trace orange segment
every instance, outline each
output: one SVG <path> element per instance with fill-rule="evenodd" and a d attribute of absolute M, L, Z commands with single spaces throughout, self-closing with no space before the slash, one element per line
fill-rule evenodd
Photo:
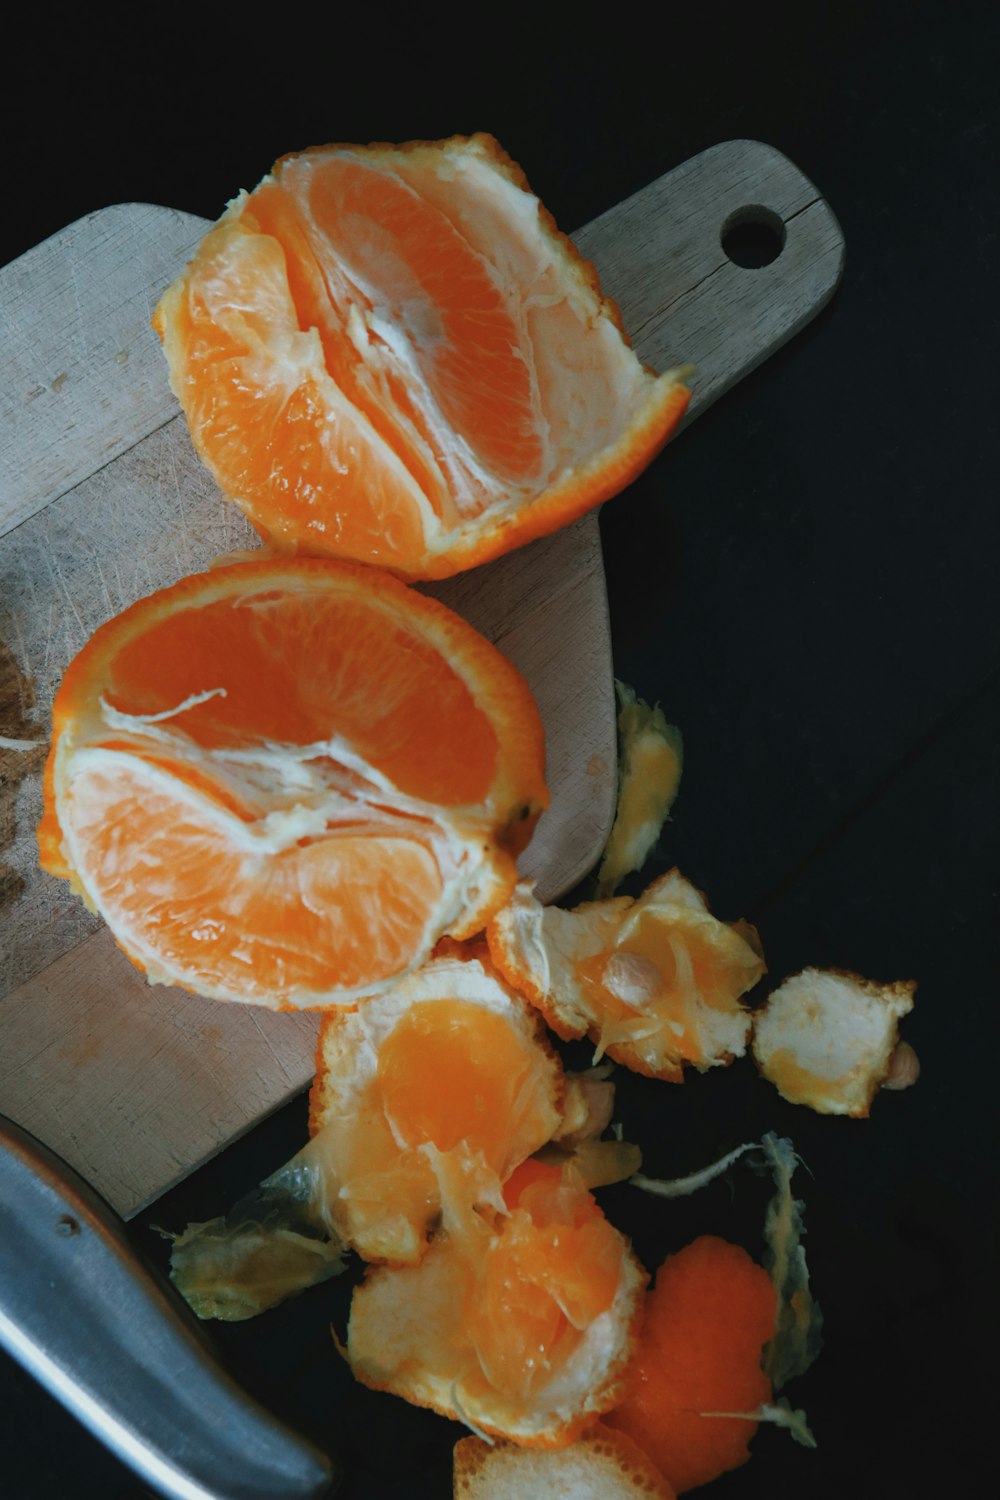
<path fill-rule="evenodd" d="M 384 981 L 405 966 L 442 894 L 442 880 L 430 849 L 415 840 L 374 835 L 313 842 L 303 838 L 275 852 L 257 847 L 246 826 L 179 782 L 116 752 L 79 751 L 60 815 L 75 872 L 98 910 L 114 913 L 114 933 L 125 950 L 154 978 L 182 976 L 186 986 L 202 993 L 240 994 L 247 999 L 324 991 L 332 971 L 347 990 Z M 377 902 L 381 909 L 378 925 L 359 928 L 355 912 Z"/>
<path fill-rule="evenodd" d="M 398 172 L 348 154 L 318 153 L 282 164 L 281 178 L 310 228 L 322 263 L 332 257 L 363 292 L 378 319 L 405 338 L 417 366 L 417 377 L 458 441 L 469 445 L 481 465 L 515 483 L 540 467 L 545 454 L 535 415 L 530 367 L 510 354 L 522 341 L 514 310 L 490 264 L 439 208 L 427 199 Z M 296 195 L 298 177 L 307 179 Z"/>
<path fill-rule="evenodd" d="M 466 936 L 504 899 L 515 878 L 514 858 L 545 801 L 541 724 L 527 687 L 500 654 L 450 611 L 374 571 L 336 563 L 251 563 L 192 577 L 141 602 L 102 628 L 70 666 L 57 697 L 40 846 L 46 869 L 73 879 L 91 905 L 102 912 L 123 949 L 154 978 L 223 998 L 294 1007 L 342 1003 L 383 986 L 423 960 L 443 934 Z"/>
<path fill-rule="evenodd" d="M 621 1396 L 622 1371 L 635 1342 L 635 1322 L 646 1277 L 627 1246 L 574 1176 L 524 1168 L 517 1173 L 517 1206 L 491 1226 L 485 1214 L 469 1216 L 444 1203 L 443 1225 L 417 1268 L 379 1268 L 353 1294 L 347 1352 L 359 1379 L 527 1446 L 562 1447 Z"/>
<path fill-rule="evenodd" d="M 624 339 L 617 309 L 601 297 L 595 271 L 557 231 L 517 168 L 489 136 L 399 146 L 331 146 L 285 157 L 252 194 L 238 197 L 158 306 L 154 323 L 163 340 L 173 388 L 184 409 L 195 444 L 223 489 L 277 548 L 379 563 L 408 578 L 444 577 L 558 528 L 622 489 L 656 454 L 684 412 L 689 394 L 674 373 L 657 377 L 642 367 Z"/>
<path fill-rule="evenodd" d="M 563 1038 L 591 1036 L 601 1052 L 644 1074 L 680 1081 L 686 1064 L 702 1069 L 727 1063 L 745 1051 L 752 1018 L 739 1002 L 765 970 L 755 930 L 747 923 L 724 924 L 711 916 L 703 896 L 675 870 L 653 882 L 638 900 L 622 897 L 587 903 L 571 911 L 540 905 L 528 885 L 520 885 L 487 927 L 491 957 L 502 975 L 543 1012 L 550 1026 Z"/>
<path fill-rule="evenodd" d="M 199 253 L 199 277 L 169 289 L 157 310 L 157 327 L 165 336 L 173 390 L 183 406 L 195 444 L 220 486 L 241 505 L 259 531 L 280 547 L 394 565 L 420 546 L 425 522 L 419 513 L 429 502 L 363 407 L 353 402 L 327 367 L 323 342 L 311 323 L 301 330 L 281 245 L 272 237 L 255 233 L 252 224 L 230 216 L 210 232 Z"/>

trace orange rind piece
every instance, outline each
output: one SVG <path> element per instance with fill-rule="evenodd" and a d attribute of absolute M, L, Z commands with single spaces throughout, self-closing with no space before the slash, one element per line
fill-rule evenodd
<path fill-rule="evenodd" d="M 782 982 L 755 1016 L 752 1051 L 758 1069 L 790 1103 L 805 1105 L 820 1113 L 867 1117 L 875 1094 L 883 1083 L 891 1085 L 900 1019 L 913 1009 L 915 982 L 876 983 L 845 971 L 809 969 Z M 897 1071 L 909 1080 L 917 1075 L 905 1053 Z M 909 1068 L 909 1075 L 903 1074 L 904 1062 Z"/>
<path fill-rule="evenodd" d="M 493 962 L 508 981 L 542 1011 L 550 1027 L 563 1039 L 590 1036 L 600 1052 L 642 1074 L 680 1082 L 686 1065 L 702 1070 L 728 1063 L 745 1052 L 752 1018 L 739 1001 L 766 971 L 755 929 L 748 923 L 725 924 L 712 916 L 701 893 L 674 870 L 652 883 L 638 900 L 622 897 L 586 903 L 571 911 L 539 903 L 524 882 L 488 925 L 487 934 Z"/>
<path fill-rule="evenodd" d="M 325 1222 L 367 1260 L 413 1265 L 422 1257 L 442 1209 L 433 1153 L 469 1152 L 496 1180 L 493 1197 L 519 1164 L 549 1141 L 562 1125 L 563 1072 L 536 1013 L 494 973 L 485 955 L 435 958 L 382 994 L 363 1001 L 355 1012 L 329 1011 L 324 1017 L 317 1050 L 317 1070 L 311 1096 L 311 1163 L 321 1169 Z"/>
<path fill-rule="evenodd" d="M 488 1443 L 474 1436 L 462 1439 L 455 1446 L 453 1458 L 454 1500 L 561 1500 L 674 1500 L 675 1492 L 639 1447 L 625 1434 L 597 1421 L 568 1448 L 541 1451 L 525 1449 L 509 1443 Z"/>
<path fill-rule="evenodd" d="M 629 1434 L 679 1494 L 705 1483 L 746 1462 L 757 1422 L 749 1417 L 714 1414 L 753 1412 L 771 1400 L 771 1382 L 761 1369 L 761 1352 L 775 1329 L 776 1295 L 769 1276 L 742 1248 L 713 1236 L 702 1236 L 665 1261 L 645 1299 L 645 1312 L 637 1354 L 629 1368 L 624 1399 L 606 1419 L 609 1426 Z"/>

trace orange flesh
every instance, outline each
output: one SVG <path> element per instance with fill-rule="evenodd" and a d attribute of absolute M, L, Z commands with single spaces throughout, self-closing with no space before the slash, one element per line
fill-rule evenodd
<path fill-rule="evenodd" d="M 410 335 L 422 375 L 447 422 L 489 468 L 508 482 L 532 474 L 543 457 L 533 413 L 530 377 L 525 362 L 511 356 L 522 337 L 494 280 L 484 263 L 443 214 L 396 177 L 360 161 L 342 157 L 329 159 L 312 179 L 309 206 L 314 216 L 314 240 L 329 231 L 342 261 L 388 321 Z"/>
<path fill-rule="evenodd" d="M 202 280 L 172 306 L 171 335 L 183 373 L 179 394 L 200 452 L 227 493 L 240 500 L 255 525 L 276 541 L 312 538 L 314 549 L 387 562 L 422 550 L 424 526 L 402 476 L 402 466 L 379 440 L 379 430 L 366 412 L 336 399 L 322 357 L 332 346 L 329 332 L 317 356 L 305 343 L 286 349 L 289 336 L 300 334 L 300 316 L 293 301 L 281 247 L 270 237 L 250 233 L 248 227 L 223 223 L 206 241 Z M 230 321 L 205 301 L 205 281 L 223 307 L 233 305 L 250 322 L 257 308 L 258 337 Z M 251 432 L 264 436 L 262 452 L 247 443 Z M 272 485 L 282 498 L 280 510 L 269 500 Z"/>
<path fill-rule="evenodd" d="M 483 1273 L 467 1309 L 465 1328 L 488 1384 L 507 1395 L 524 1400 L 556 1373 L 579 1345 L 583 1331 L 613 1303 L 622 1272 L 622 1241 L 604 1218 L 592 1197 L 578 1188 L 562 1187 L 559 1174 L 537 1173 L 530 1162 L 513 1175 L 520 1179 L 506 1191 L 517 1203 L 498 1238 L 487 1249 Z"/>
<path fill-rule="evenodd" d="M 530 1091 L 533 1058 L 505 1018 L 484 1008 L 441 999 L 412 1005 L 380 1047 L 377 1073 L 383 1109 L 397 1137 L 412 1145 L 427 1140 L 446 1152 L 466 1141 L 472 1150 L 481 1150 L 492 1169 L 504 1176 L 511 1157 L 518 1159 L 520 1137 L 537 1135 L 538 1127 L 531 1109 L 531 1097 L 521 1098 L 526 1085 Z"/>
<path fill-rule="evenodd" d="M 266 858 L 249 848 L 234 848 L 229 832 L 184 798 L 148 780 L 142 763 L 87 768 L 76 776 L 62 822 L 81 851 L 78 867 L 101 908 L 116 911 L 116 937 L 141 963 L 184 972 L 176 981 L 194 989 L 250 985 L 262 995 L 284 995 L 292 983 L 322 990 L 332 971 L 345 986 L 395 974 L 420 942 L 429 910 L 441 893 L 440 875 L 430 852 L 414 839 L 346 836 L 304 842 Z M 363 920 L 366 902 L 377 901 L 382 917 L 377 938 Z"/>
<path fill-rule="evenodd" d="M 335 315 L 334 292 L 323 272 L 322 247 L 314 247 L 307 228 L 288 194 L 275 182 L 266 181 L 254 191 L 251 221 L 279 244 L 284 251 L 289 290 L 300 331 L 316 328 L 322 344 L 325 367 L 352 402 L 363 407 L 375 430 L 392 447 L 440 514 L 445 501 L 439 491 L 440 479 L 408 438 L 405 424 L 394 407 L 407 416 L 411 415 L 409 398 L 399 386 L 393 387 L 389 404 L 372 400 L 372 377 L 364 367 L 358 349 L 350 341 L 340 318 Z"/>
<path fill-rule="evenodd" d="M 706 1235 L 666 1260 L 648 1297 L 638 1351 L 629 1368 L 626 1398 L 605 1420 L 629 1435 L 646 1452 L 679 1494 L 746 1462 L 756 1422 L 699 1415 L 706 1412 L 749 1412 L 771 1399 L 771 1384 L 760 1368 L 762 1349 L 774 1332 L 775 1293 L 768 1275 L 739 1247 Z"/>
<path fill-rule="evenodd" d="M 276 549 L 379 563 L 408 578 L 444 577 L 557 529 L 624 488 L 657 454 L 685 410 L 689 394 L 671 375 L 657 379 L 628 352 L 616 308 L 601 300 L 593 269 L 554 228 L 519 172 L 492 139 L 477 138 L 403 147 L 328 147 L 285 158 L 251 195 L 242 195 L 204 240 L 188 270 L 164 295 L 154 319 L 195 444 L 221 486 Z"/>
<path fill-rule="evenodd" d="M 244 604 L 227 599 L 176 612 L 152 625 L 117 652 L 104 695 L 113 707 L 133 715 L 157 714 L 177 707 L 195 695 L 221 689 L 225 692 L 184 710 L 171 723 L 205 749 L 239 748 L 264 742 L 300 746 L 328 741 L 333 718 L 338 739 L 404 793 L 447 807 L 474 803 L 488 791 L 497 767 L 498 738 L 465 685 L 440 653 L 387 610 L 350 598 L 302 596 L 277 588 L 272 596 L 258 593 Z"/>
<path fill-rule="evenodd" d="M 298 1007 L 350 1001 L 413 967 L 441 935 L 485 919 L 514 881 L 513 851 L 529 837 L 545 794 L 542 727 L 526 686 L 503 658 L 457 616 L 374 570 L 335 562 L 247 563 L 182 580 L 103 625 L 70 666 L 56 699 L 39 844 L 43 868 L 71 880 L 108 922 L 121 948 L 153 978 L 219 997 Z"/>

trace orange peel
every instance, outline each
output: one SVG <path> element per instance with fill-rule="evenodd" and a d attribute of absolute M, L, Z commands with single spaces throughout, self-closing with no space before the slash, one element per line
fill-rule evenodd
<path fill-rule="evenodd" d="M 641 1073 L 680 1082 L 687 1064 L 702 1070 L 730 1062 L 745 1051 L 752 1018 L 739 1001 L 765 971 L 756 932 L 748 923 L 724 924 L 712 916 L 701 893 L 675 870 L 653 882 L 638 900 L 624 897 L 586 903 L 570 911 L 540 904 L 524 882 L 487 926 L 492 961 L 509 982 L 542 1011 L 550 1027 L 563 1039 L 589 1035 L 608 1056 Z"/>

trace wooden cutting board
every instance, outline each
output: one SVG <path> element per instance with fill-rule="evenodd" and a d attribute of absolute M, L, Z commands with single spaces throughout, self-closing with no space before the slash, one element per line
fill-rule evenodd
<path fill-rule="evenodd" d="M 0 1101 L 0 1108 L 63 1156 L 129 1217 L 309 1083 L 317 1018 L 221 1004 L 145 983 L 65 884 L 38 872 L 34 833 L 41 807 L 40 775 L 52 697 L 67 664 L 96 627 L 130 602 L 257 540 L 235 507 L 226 504 L 193 453 L 149 319 L 160 294 L 179 272 L 207 227 L 206 221 L 168 208 L 130 204 L 97 211 L 0 271 Z M 693 363 L 691 420 L 809 321 L 835 291 L 842 270 L 843 240 L 834 217 L 811 183 L 780 153 L 760 143 L 737 141 L 711 148 L 604 214 L 573 236 L 618 304 L 640 358 L 658 370 Z M 613 818 L 616 769 L 611 649 L 597 519 L 593 515 L 558 534 L 431 590 L 488 635 L 526 675 L 544 715 L 551 803 L 521 864 L 546 900 L 567 891 L 599 857 Z M 732 262 L 722 245 L 729 228 L 749 222 L 776 236 L 777 259 L 753 270 Z M 669 455 L 658 468 L 669 485 Z"/>

